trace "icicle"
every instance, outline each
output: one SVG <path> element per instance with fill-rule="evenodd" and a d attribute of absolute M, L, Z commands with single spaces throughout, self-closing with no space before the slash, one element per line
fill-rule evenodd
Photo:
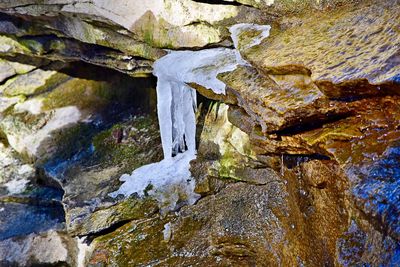
<path fill-rule="evenodd" d="M 160 131 L 165 159 L 169 158 L 174 154 L 185 151 L 185 147 L 194 154 L 195 152 L 195 118 L 196 96 L 195 90 L 188 86 L 185 82 L 193 82 L 212 90 L 217 94 L 221 94 L 225 93 L 225 84 L 216 78 L 218 74 L 235 69 L 238 64 L 236 60 L 234 50 L 222 48 L 197 51 L 174 51 L 157 61 L 154 65 L 154 73 L 158 78 L 157 87 L 158 109 L 158 114 L 160 126 Z"/>
<path fill-rule="evenodd" d="M 164 158 L 170 158 L 174 154 L 185 151 L 187 147 L 190 152 L 195 153 L 195 124 L 196 94 L 194 89 L 181 82 L 173 81 L 166 79 L 160 74 L 157 84 L 158 111 L 158 115 L 160 127 L 160 131 L 164 155 Z"/>

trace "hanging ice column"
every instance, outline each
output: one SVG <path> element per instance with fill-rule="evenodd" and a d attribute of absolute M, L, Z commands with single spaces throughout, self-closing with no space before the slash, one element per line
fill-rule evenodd
<path fill-rule="evenodd" d="M 196 150 L 195 143 L 196 121 L 195 123 L 196 94 L 195 90 L 188 86 L 187 83 L 195 83 L 213 91 L 217 94 L 225 94 L 225 84 L 217 79 L 217 74 L 234 70 L 239 64 L 247 64 L 240 56 L 237 50 L 225 48 L 217 48 L 198 51 L 174 51 L 154 63 L 154 75 L 158 77 L 157 88 L 158 114 L 162 144 L 164 155 L 164 160 L 138 168 L 130 175 L 125 174 L 119 179 L 125 182 L 118 191 L 111 193 L 112 198 L 120 194 L 127 196 L 135 193 L 143 197 L 145 189 L 152 185 L 153 189 L 147 192 L 159 201 L 162 210 L 174 209 L 178 201 L 183 201 L 189 204 L 194 203 L 199 197 L 194 191 L 195 184 L 190 172 L 190 161 L 195 159 Z M 254 42 L 250 46 L 257 44 L 268 35 L 270 27 L 250 24 L 239 24 L 230 30 L 236 47 L 240 47 L 240 34 L 245 30 L 252 30 L 259 34 L 254 34 L 255 38 L 262 38 Z M 187 199 L 181 199 L 183 195 Z"/>
<path fill-rule="evenodd" d="M 191 153 L 195 153 L 195 128 L 196 91 L 186 84 L 190 82 L 196 83 L 214 91 L 215 93 L 220 94 L 225 92 L 225 85 L 216 78 L 217 74 L 223 72 L 233 70 L 237 65 L 234 50 L 222 48 L 197 51 L 175 51 L 157 61 L 154 65 L 154 73 L 158 79 L 157 85 L 158 113 L 162 143 L 165 158 L 169 158 L 174 154 L 187 150 Z"/>
<path fill-rule="evenodd" d="M 195 144 L 195 140 L 196 124 L 195 120 L 196 98 L 196 91 L 182 82 L 170 80 L 161 74 L 155 74 L 158 76 L 157 89 L 157 105 L 160 130 L 162 145 L 165 159 L 171 158 L 173 154 L 175 155 L 188 149 L 188 153 L 195 154 L 196 149 Z"/>

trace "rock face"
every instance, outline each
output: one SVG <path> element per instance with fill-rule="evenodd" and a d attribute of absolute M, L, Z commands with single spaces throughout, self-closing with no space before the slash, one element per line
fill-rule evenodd
<path fill-rule="evenodd" d="M 48 233 L 40 235 L 31 234 L 25 237 L 8 239 L 0 242 L 0 254 L 1 258 L 0 263 L 3 266 L 32 266 L 36 265 L 65 266 L 74 266 L 77 264 L 76 260 L 78 251 L 77 242 L 67 235 L 53 231 L 49 231 Z"/>
<path fill-rule="evenodd" d="M 393 27 L 399 20 L 399 14 L 398 5 L 392 8 L 392 1 L 384 1 L 378 3 L 367 3 L 361 7 L 337 10 L 303 19 L 300 25 L 292 27 L 275 36 L 266 40 L 259 47 L 242 52 L 243 56 L 250 61 L 253 65 L 264 73 L 274 74 L 302 73 L 311 75 L 313 81 L 324 94 L 332 98 L 366 95 L 375 95 L 385 93 L 398 93 L 398 79 L 399 75 L 398 54 L 398 47 L 391 44 L 399 43 L 399 35 L 393 32 Z"/>
<path fill-rule="evenodd" d="M 224 266 L 400 266 L 400 126 L 399 1 L 382 1 L 332 0 L 323 1 L 265 0 L 207 1 L 178 0 L 126 1 L 17 0 L 0 2 L 0 266 L 186 266 L 197 265 Z M 152 193 L 153 185 L 128 197 L 111 197 L 121 184 L 120 178 L 138 168 L 162 160 L 162 150 L 155 110 L 156 105 L 155 80 L 151 75 L 153 63 L 170 52 L 166 49 L 183 50 L 169 55 L 182 55 L 177 62 L 172 61 L 164 67 L 175 77 L 163 76 L 170 87 L 179 82 L 185 83 L 198 91 L 197 131 L 196 136 L 197 158 L 190 163 L 191 179 L 195 180 L 194 193 L 201 198 L 191 206 L 179 195 L 172 211 L 165 211 Z M 199 68 L 191 61 L 189 69 L 182 69 L 186 62 L 200 54 L 210 56 Z M 217 50 L 222 52 L 213 60 L 210 55 Z M 172 196 L 164 191 L 163 198 L 168 199 Z M 223 71 L 214 71 L 226 65 Z"/>
<path fill-rule="evenodd" d="M 128 121 L 115 125 L 111 128 L 99 133 L 93 137 L 91 147 L 76 160 L 66 165 L 62 163 L 47 167 L 54 178 L 62 180 L 64 192 L 63 204 L 66 215 L 66 227 L 71 234 L 78 235 L 86 235 L 96 233 L 126 221 L 151 216 L 159 210 L 155 199 L 147 198 L 143 200 L 136 197 L 116 200 L 110 197 L 110 193 L 118 189 L 118 180 L 121 175 L 131 172 L 132 168 L 137 168 L 143 165 L 160 160 L 162 152 L 156 120 L 148 116 L 134 117 Z M 83 182 L 81 177 L 85 177 Z"/>
<path fill-rule="evenodd" d="M 151 71 L 151 61 L 165 55 L 164 51 L 157 48 L 190 48 L 201 47 L 226 41 L 229 35 L 227 26 L 240 22 L 261 22 L 263 17 L 261 12 L 257 9 L 244 6 L 226 5 L 213 5 L 187 0 L 170 0 L 166 1 L 156 0 L 144 3 L 135 1 L 118 0 L 113 2 L 101 1 L 67 1 L 61 3 L 57 1 L 46 1 L 39 3 L 34 1 L 4 2 L 0 4 L 0 11 L 6 13 L 0 17 L 3 27 L 0 28 L 0 34 L 17 37 L 17 41 L 25 48 L 22 54 L 43 58 L 48 58 L 66 60 L 80 60 L 99 65 L 110 67 L 135 76 L 148 75 Z M 6 50 L 7 56 L 21 58 L 20 53 L 12 54 Z"/>

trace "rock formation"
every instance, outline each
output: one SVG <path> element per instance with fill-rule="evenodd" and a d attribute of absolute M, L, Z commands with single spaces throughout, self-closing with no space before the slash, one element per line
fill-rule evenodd
<path fill-rule="evenodd" d="M 396 0 L 304 0 L 228 0 L 222 1 L 162 0 L 90 0 L 1 0 L 0 5 L 0 266 L 360 266 L 400 266 L 400 2 Z"/>

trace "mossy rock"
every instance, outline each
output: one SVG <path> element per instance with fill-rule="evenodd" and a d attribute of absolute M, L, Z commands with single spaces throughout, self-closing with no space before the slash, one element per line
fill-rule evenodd
<path fill-rule="evenodd" d="M 105 164 L 110 165 L 120 164 L 127 165 L 131 170 L 150 162 L 149 161 L 149 157 L 156 161 L 161 160 L 160 153 L 161 150 L 158 126 L 156 118 L 151 116 L 145 115 L 141 116 L 139 115 L 126 122 L 114 125 L 109 129 L 97 134 L 93 139 L 93 144 L 95 151 L 94 156 L 97 160 L 104 161 Z"/>
<path fill-rule="evenodd" d="M 136 168 L 162 159 L 162 151 L 156 119 L 149 115 L 140 115 L 114 125 L 110 128 L 93 136 L 89 154 L 72 164 L 64 171 L 57 175 L 61 180 L 65 194 L 64 199 L 68 231 L 73 234 L 80 235 L 94 234 L 125 221 L 144 218 L 151 216 L 159 210 L 159 206 L 156 200 L 149 197 L 139 198 L 134 195 L 127 199 L 111 198 L 109 194 L 118 189 L 121 183 L 119 179 L 123 174 L 130 173 Z"/>
<path fill-rule="evenodd" d="M 67 80 L 69 78 L 67 75 L 53 71 L 49 71 L 37 69 L 25 74 L 19 75 L 11 79 L 7 80 L 5 84 L 0 87 L 0 91 L 3 91 L 4 95 L 9 97 L 21 95 L 28 96 L 39 94 L 46 91 L 51 90 Z"/>

